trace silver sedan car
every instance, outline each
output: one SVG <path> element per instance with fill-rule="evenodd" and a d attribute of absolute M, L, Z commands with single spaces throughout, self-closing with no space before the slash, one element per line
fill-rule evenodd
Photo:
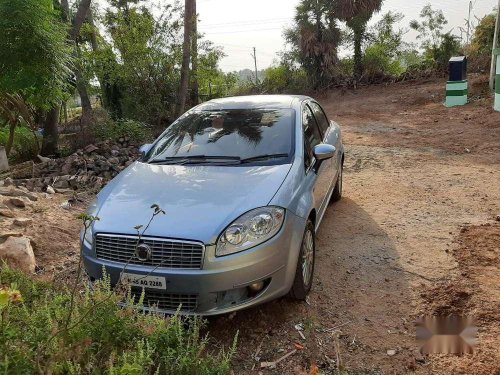
<path fill-rule="evenodd" d="M 339 125 L 328 119 L 320 105 L 310 97 L 277 95 L 238 97 L 212 100 L 190 110 L 169 127 L 153 144 L 142 146 L 142 158 L 125 169 L 100 192 L 88 212 L 100 218 L 81 236 L 85 268 L 92 282 L 103 277 L 104 272 L 109 275 L 112 284 L 127 282 L 135 299 L 142 294 L 144 307 L 174 314 L 178 309 L 184 314 L 213 315 L 243 309 L 287 295 L 294 299 L 304 300 L 312 287 L 315 261 L 315 233 L 330 202 L 341 199 L 344 152 Z M 165 213 L 151 218 L 151 205 L 158 205 Z"/>

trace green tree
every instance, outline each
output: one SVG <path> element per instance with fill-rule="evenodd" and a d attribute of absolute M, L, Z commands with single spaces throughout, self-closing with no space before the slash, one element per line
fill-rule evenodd
<path fill-rule="evenodd" d="M 365 73 L 368 79 L 372 79 L 376 77 L 391 76 L 398 76 L 403 73 L 410 63 L 406 59 L 411 56 L 412 46 L 404 41 L 405 30 L 400 28 L 396 28 L 396 24 L 400 23 L 405 18 L 403 14 L 389 11 L 383 15 L 381 19 L 367 31 L 365 53 L 363 59 L 363 64 Z"/>
<path fill-rule="evenodd" d="M 346 21 L 347 25 L 353 32 L 354 56 L 354 75 L 357 80 L 363 75 L 363 58 L 362 47 L 366 34 L 367 24 L 375 12 L 378 12 L 381 8 L 383 0 L 335 0 L 336 12 L 338 14 L 339 18 Z"/>
<path fill-rule="evenodd" d="M 174 109 L 177 89 L 179 81 L 179 67 L 181 53 L 180 38 L 180 8 L 167 5 L 163 7 L 161 16 L 156 19 L 151 10 L 144 6 L 132 6 L 128 4 L 127 8 L 108 9 L 104 20 L 104 24 L 111 38 L 111 44 L 102 42 L 97 53 L 93 53 L 99 76 L 107 77 L 110 86 L 101 89 L 110 89 L 106 96 L 119 103 L 118 117 L 124 117 L 159 125 L 163 122 L 169 122 L 174 114 Z M 119 58 L 114 54 L 115 49 L 119 53 Z"/>
<path fill-rule="evenodd" d="M 0 66 L 0 91 L 12 94 L 19 94 L 29 103 L 39 109 L 48 110 L 55 104 L 59 104 L 64 95 L 70 70 L 71 52 L 66 39 L 67 34 L 65 25 L 59 21 L 60 17 L 53 5 L 51 0 L 1 0 L 0 5 Z"/>
<path fill-rule="evenodd" d="M 427 61 L 432 63 L 435 69 L 442 71 L 447 69 L 449 59 L 453 56 L 461 53 L 461 48 L 460 43 L 457 37 L 451 34 L 451 32 L 443 33 L 444 26 L 449 23 L 441 10 L 434 10 L 429 3 L 422 10 L 420 14 L 421 21 L 411 20 L 410 27 L 419 33 L 418 38 L 421 42 L 421 47 L 424 51 L 424 56 Z"/>
<path fill-rule="evenodd" d="M 57 147 L 58 134 L 57 129 L 57 117 L 59 105 L 66 94 L 70 72 L 71 50 L 67 42 L 67 34 L 66 25 L 61 21 L 61 16 L 54 8 L 52 0 L 1 0 L 0 5 L 0 68 L 0 92 L 20 97 L 34 110 L 47 112 L 47 118 L 52 126 L 55 118 L 55 125 L 46 129 L 42 151 L 46 153 L 54 153 Z M 11 122 L 11 131 L 16 130 Z"/>
<path fill-rule="evenodd" d="M 421 10 L 420 15 L 421 21 L 413 20 L 409 23 L 411 28 L 418 32 L 417 39 L 421 41 L 421 45 L 424 50 L 435 48 L 437 48 L 441 42 L 444 26 L 448 24 L 448 22 L 443 13 L 442 10 L 434 10 L 430 4 L 428 4 Z"/>
<path fill-rule="evenodd" d="M 317 89 L 330 83 L 334 74 L 334 67 L 338 60 L 337 52 L 341 39 L 341 34 L 337 25 L 337 21 L 331 1 L 323 0 L 301 0 L 299 4 L 296 8 L 295 25 L 291 28 L 285 31 L 285 37 L 287 41 L 292 47 L 291 58 L 299 62 L 306 72 L 311 82 L 313 88 Z"/>
<path fill-rule="evenodd" d="M 484 54 L 490 54 L 493 43 L 495 25 L 496 17 L 496 13 L 493 13 L 484 17 L 476 28 L 471 42 L 471 50 L 473 53 Z M 500 41 L 500 34 L 499 36 L 499 43 Z"/>

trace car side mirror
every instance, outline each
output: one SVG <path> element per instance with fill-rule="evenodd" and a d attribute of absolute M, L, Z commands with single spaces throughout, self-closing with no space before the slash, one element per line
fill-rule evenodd
<path fill-rule="evenodd" d="M 143 144 L 139 149 L 139 150 L 141 154 L 141 159 L 145 160 L 144 159 L 146 155 L 151 149 L 153 145 L 154 144 Z"/>
<path fill-rule="evenodd" d="M 314 168 L 315 171 L 319 170 L 319 168 L 322 162 L 326 160 L 330 159 L 334 157 L 336 152 L 336 148 L 332 145 L 326 144 L 319 144 L 314 147 L 313 152 L 314 158 L 315 156 L 316 162 Z"/>

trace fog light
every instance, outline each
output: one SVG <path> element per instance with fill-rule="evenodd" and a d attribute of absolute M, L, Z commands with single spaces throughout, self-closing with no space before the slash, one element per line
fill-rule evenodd
<path fill-rule="evenodd" d="M 262 281 L 260 281 L 249 285 L 248 287 L 250 291 L 256 293 L 261 291 L 264 287 L 264 282 Z"/>

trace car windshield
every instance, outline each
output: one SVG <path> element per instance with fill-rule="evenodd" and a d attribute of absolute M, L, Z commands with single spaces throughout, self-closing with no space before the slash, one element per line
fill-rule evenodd
<path fill-rule="evenodd" d="M 288 162 L 293 152 L 294 126 L 294 109 L 233 109 L 213 111 L 191 111 L 183 116 L 162 134 L 146 157 L 149 163 L 157 163 L 168 162 L 174 164 L 202 163 L 247 164 L 246 162 L 274 164 Z"/>

